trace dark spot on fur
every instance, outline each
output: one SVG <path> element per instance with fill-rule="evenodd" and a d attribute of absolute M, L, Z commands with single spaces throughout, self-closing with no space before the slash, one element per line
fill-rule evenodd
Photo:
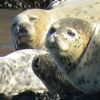
<path fill-rule="evenodd" d="M 80 15 L 80 12 L 76 12 L 75 14 L 76 16 Z"/>
<path fill-rule="evenodd" d="M 97 71 L 97 75 L 100 75 L 99 71 L 98 73 Z"/>
<path fill-rule="evenodd" d="M 91 15 L 90 19 L 94 19 L 93 15 L 92 17 Z"/>
<path fill-rule="evenodd" d="M 75 45 L 74 47 L 76 48 L 78 46 Z"/>
<path fill-rule="evenodd" d="M 99 4 L 99 2 L 97 2 L 94 4 Z"/>
<path fill-rule="evenodd" d="M 90 80 L 87 80 L 87 83 L 90 83 Z"/>
<path fill-rule="evenodd" d="M 85 61 L 84 66 L 87 66 L 87 62 L 86 63 Z"/>
<path fill-rule="evenodd" d="M 79 86 L 80 85 L 85 83 L 86 82 L 83 75 L 81 77 L 77 79 L 78 81 Z"/>
<path fill-rule="evenodd" d="M 82 83 L 86 83 L 85 82 L 84 76 L 81 76 L 81 79 Z"/>
<path fill-rule="evenodd" d="M 85 15 L 88 11 L 86 10 L 84 11 Z"/>
<path fill-rule="evenodd" d="M 76 64 L 72 63 L 69 62 L 70 66 L 67 70 L 67 74 L 71 74 L 70 73 L 76 66 Z"/>
<path fill-rule="evenodd" d="M 5 80 L 6 84 L 9 84 L 9 79 L 7 79 Z"/>
<path fill-rule="evenodd" d="M 97 84 L 99 82 L 96 80 L 95 79 L 94 84 Z"/>
<path fill-rule="evenodd" d="M 90 8 L 93 8 L 93 6 L 91 5 L 87 6 Z"/>
<path fill-rule="evenodd" d="M 8 70 L 6 72 L 8 76 L 10 73 L 10 71 Z"/>
<path fill-rule="evenodd" d="M 77 82 L 80 86 L 82 83 L 80 79 L 77 79 L 78 82 Z"/>
<path fill-rule="evenodd" d="M 81 69 L 81 67 L 79 67 L 79 72 Z"/>
<path fill-rule="evenodd" d="M 71 66 L 71 63 L 69 61 L 68 66 Z"/>
<path fill-rule="evenodd" d="M 94 42 L 93 40 L 93 44 L 96 44 L 95 40 Z"/>

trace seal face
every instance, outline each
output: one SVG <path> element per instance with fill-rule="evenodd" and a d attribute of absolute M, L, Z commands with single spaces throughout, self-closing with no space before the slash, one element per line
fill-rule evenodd
<path fill-rule="evenodd" d="M 33 10 L 27 10 L 19 14 L 15 17 L 13 21 L 11 33 L 13 38 L 13 42 L 16 50 L 20 49 L 29 48 L 40 48 L 44 42 L 47 29 L 48 31 L 49 20 L 46 20 L 45 18 L 46 17 L 50 19 L 48 14 L 47 14 L 45 10 L 35 9 L 31 9 Z M 45 23 L 42 22 L 45 21 Z M 45 14 L 45 17 L 44 16 Z"/>
<path fill-rule="evenodd" d="M 55 23 L 51 26 L 50 30 L 47 35 L 46 39 L 46 43 L 45 44 L 48 49 L 53 57 L 54 57 L 54 59 L 58 64 L 60 66 L 64 66 L 59 68 L 65 68 L 67 72 L 72 68 L 73 64 L 77 63 L 82 55 L 89 42 L 89 40 L 90 40 L 93 33 L 93 27 L 86 21 L 80 19 L 74 18 L 64 18 L 66 19 L 61 19 L 61 20 Z"/>

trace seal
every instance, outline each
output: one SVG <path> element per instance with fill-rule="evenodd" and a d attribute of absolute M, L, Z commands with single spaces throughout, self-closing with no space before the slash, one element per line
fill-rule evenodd
<path fill-rule="evenodd" d="M 69 0 L 55 8 L 50 10 L 36 9 L 32 9 L 26 10 L 16 16 L 13 21 L 12 25 L 12 29 L 11 33 L 14 46 L 16 50 L 20 49 L 29 48 L 40 48 L 44 47 L 46 35 L 47 34 L 49 29 L 51 25 L 52 24 L 58 20 L 62 18 L 68 17 L 72 17 L 81 18 L 86 20 L 90 22 L 94 22 L 100 19 L 99 14 L 100 16 L 99 9 L 100 5 L 100 1 L 96 0 L 75 0 Z M 94 11 L 95 13 L 95 14 L 93 13 Z"/>
<path fill-rule="evenodd" d="M 13 42 L 16 50 L 26 48 L 40 48 L 44 41 L 45 36 L 49 26 L 48 26 L 50 23 L 51 22 L 45 19 L 48 18 L 50 19 L 49 15 L 45 10 L 35 9 L 30 9 L 32 10 L 28 10 L 23 12 L 15 17 L 12 25 L 12 32 Z M 45 14 L 45 18 L 44 16 Z M 44 20 L 44 24 L 43 22 Z"/>
<path fill-rule="evenodd" d="M 70 81 L 66 80 L 64 75 L 59 69 L 57 66 L 57 65 L 52 58 L 48 52 L 46 51 L 47 53 L 42 54 L 38 55 L 36 55 L 32 63 L 32 67 L 33 71 L 42 81 L 49 91 L 49 92 L 53 94 L 56 93 L 57 93 L 61 96 L 65 95 L 63 94 L 72 93 L 81 93 L 81 91 L 72 84 L 71 83 Z"/>
<path fill-rule="evenodd" d="M 75 86 L 79 88 L 82 92 L 90 94 L 95 92 L 100 91 L 100 86 L 99 79 L 100 81 L 99 72 L 100 74 L 99 68 L 100 62 L 99 64 L 100 52 L 99 54 L 100 46 L 100 27 L 100 23 L 95 23 L 95 25 L 93 25 L 90 23 L 84 20 L 75 18 L 65 18 L 67 19 L 62 19 L 52 25 L 49 32 L 47 36 L 46 42 L 46 46 L 48 49 L 48 50 L 54 59 L 58 66 L 57 66 L 61 73 L 66 76 L 65 79 L 69 80 Z"/>
<path fill-rule="evenodd" d="M 45 90 L 45 92 L 49 91 L 47 89 L 41 81 L 35 74 L 34 72 L 33 74 L 32 67 L 32 62 L 35 56 L 38 55 L 45 54 L 45 51 L 41 50 L 26 49 L 24 50 L 19 50 L 12 53 L 3 57 L 0 57 L 0 93 L 3 93 L 7 95 L 8 96 L 16 95 L 22 92 L 30 90 L 34 92 L 38 92 L 43 93 Z"/>

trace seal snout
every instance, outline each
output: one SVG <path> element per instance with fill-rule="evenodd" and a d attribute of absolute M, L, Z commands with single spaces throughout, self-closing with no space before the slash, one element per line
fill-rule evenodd
<path fill-rule="evenodd" d="M 30 22 L 28 16 L 24 15 L 18 15 L 14 18 L 13 22 L 12 29 L 13 32 L 11 32 L 17 36 L 22 36 L 20 35 L 24 36 L 22 35 L 27 35 L 28 33 L 29 28 L 28 30 L 29 26 L 30 28 Z"/>
<path fill-rule="evenodd" d="M 58 35 L 59 36 L 57 33 L 57 28 L 59 27 L 57 22 L 57 24 L 54 23 L 54 25 L 53 23 L 47 35 L 46 40 L 47 41 L 46 44 L 47 47 L 52 47 L 52 46 L 56 47 L 55 43 L 57 40 Z"/>
<path fill-rule="evenodd" d="M 27 42 L 28 40 L 28 30 L 26 26 L 24 25 L 26 24 L 21 23 L 23 24 L 19 24 L 17 27 L 17 30 L 15 31 L 16 35 L 16 43 L 17 47 L 16 50 L 21 49 L 30 48 Z"/>
<path fill-rule="evenodd" d="M 19 33 L 22 33 L 23 35 L 28 32 L 28 31 L 25 25 L 24 24 L 20 24 L 19 27 Z"/>
<path fill-rule="evenodd" d="M 16 46 L 15 47 L 16 50 L 28 48 L 32 48 L 30 47 L 28 42 L 30 38 L 31 28 L 32 26 L 27 16 L 23 15 L 24 16 L 20 15 L 19 15 L 15 17 L 12 25 L 12 36 L 14 36 L 14 40 L 12 41 L 14 41 Z"/>

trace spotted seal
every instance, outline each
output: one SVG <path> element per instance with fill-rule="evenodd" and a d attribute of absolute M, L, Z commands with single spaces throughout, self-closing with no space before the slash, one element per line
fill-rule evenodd
<path fill-rule="evenodd" d="M 0 57 L 0 93 L 3 93 L 9 96 L 15 95 L 22 92 L 30 90 L 34 92 L 39 92 L 43 93 L 45 90 L 45 92 L 48 91 L 47 89 L 41 81 L 35 74 L 36 73 L 33 73 L 31 65 L 32 65 L 32 62 L 35 56 L 38 55 L 45 54 L 45 51 L 41 50 L 25 49 L 26 50 L 22 50 L 16 51 L 10 54 L 3 57 Z"/>
<path fill-rule="evenodd" d="M 66 76 L 65 79 L 70 81 L 73 85 L 79 88 L 82 92 L 91 94 L 92 93 L 96 93 L 94 92 L 100 91 L 100 84 L 99 79 L 100 81 L 99 72 L 100 74 L 99 68 L 100 62 L 99 64 L 100 53 L 99 55 L 100 45 L 100 23 L 95 23 L 95 25 L 92 24 L 84 20 L 75 18 L 67 18 L 59 21 L 52 25 L 50 30 L 47 36 L 46 42 L 46 46 L 54 59 L 58 66 L 57 66 L 62 73 L 62 74 Z M 91 38 L 88 38 L 88 36 L 91 36 Z M 84 37 L 85 34 L 85 39 Z"/>
<path fill-rule="evenodd" d="M 93 22 L 97 21 L 97 19 L 100 19 L 99 15 L 100 15 L 99 9 L 100 5 L 100 1 L 96 0 L 69 0 L 55 8 L 50 10 L 36 9 L 31 9 L 24 11 L 16 16 L 13 21 L 12 25 L 12 29 L 11 33 L 13 41 L 14 46 L 17 51 L 17 49 L 30 48 L 40 48 L 44 46 L 46 34 L 47 34 L 50 27 L 52 23 L 53 23 L 58 20 L 62 18 L 69 17 L 75 17 L 84 19 L 88 21 Z M 95 15 L 94 13 L 95 11 Z"/>
<path fill-rule="evenodd" d="M 33 61 L 32 63 L 32 67 L 33 71 L 42 81 L 45 85 L 49 91 L 49 92 L 55 94 L 53 93 L 58 93 L 61 97 L 63 94 L 67 94 L 68 92 L 71 93 L 80 93 L 81 91 L 72 84 L 71 83 L 70 81 L 66 80 L 64 75 L 59 69 L 57 66 L 57 65 L 52 58 L 48 52 L 46 52 L 46 53 L 38 55 L 35 56 Z"/>

